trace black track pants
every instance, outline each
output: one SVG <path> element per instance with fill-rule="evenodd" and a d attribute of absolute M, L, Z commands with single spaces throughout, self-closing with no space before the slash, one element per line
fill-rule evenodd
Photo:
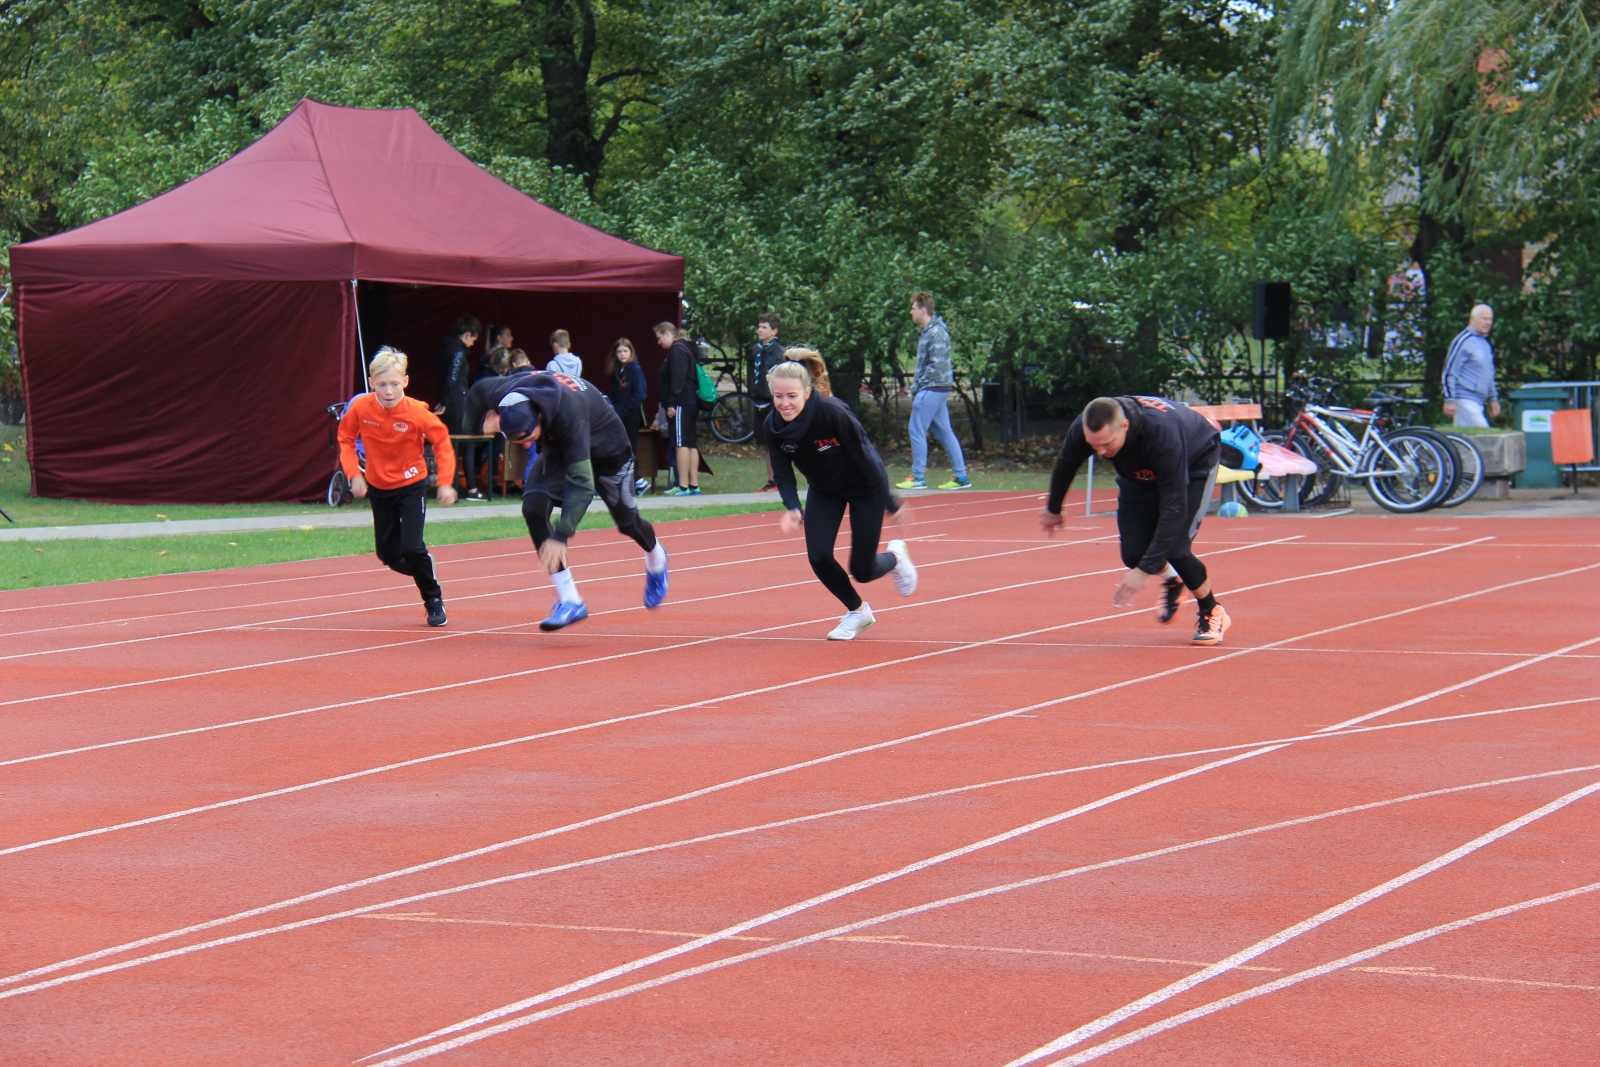
<path fill-rule="evenodd" d="M 613 474 L 596 474 L 594 478 L 596 493 L 605 504 L 619 531 L 636 542 L 647 553 L 656 548 L 657 540 L 652 526 L 638 511 L 634 489 L 635 467 L 631 459 Z M 546 463 L 542 454 L 533 461 L 522 498 L 522 513 L 536 549 L 550 537 L 550 514 L 565 494 L 566 468 Z"/>
<path fill-rule="evenodd" d="M 862 583 L 870 582 L 891 572 L 898 562 L 892 554 L 876 551 L 884 520 L 884 509 L 880 500 L 871 495 L 847 498 L 822 492 L 813 488 L 808 492 L 804 517 L 804 528 L 809 561 L 816 576 L 850 611 L 861 607 L 862 599 L 851 583 L 851 577 Z M 834 547 L 848 505 L 852 538 L 849 573 L 834 558 Z"/>
<path fill-rule="evenodd" d="M 413 578 L 424 601 L 443 595 L 435 576 L 433 562 L 424 540 L 425 502 L 425 485 L 419 483 L 396 490 L 369 489 L 369 494 L 374 520 L 375 546 L 378 559 L 394 571 Z"/>
<path fill-rule="evenodd" d="M 1129 570 L 1138 567 L 1153 539 L 1160 519 L 1160 498 L 1155 484 L 1119 478 L 1117 520 L 1122 561 Z M 1215 484 L 1215 467 L 1209 478 L 1192 480 L 1188 483 L 1184 530 L 1169 551 L 1167 560 L 1192 592 L 1206 582 L 1208 576 L 1204 565 L 1192 552 L 1192 542 L 1209 507 L 1210 497 Z"/>

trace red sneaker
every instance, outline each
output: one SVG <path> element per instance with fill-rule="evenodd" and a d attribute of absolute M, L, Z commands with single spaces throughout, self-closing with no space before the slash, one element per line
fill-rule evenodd
<path fill-rule="evenodd" d="M 1218 603 L 1209 614 L 1200 617 L 1192 642 L 1197 645 L 1218 645 L 1222 643 L 1224 633 L 1232 621 L 1222 606 Z"/>

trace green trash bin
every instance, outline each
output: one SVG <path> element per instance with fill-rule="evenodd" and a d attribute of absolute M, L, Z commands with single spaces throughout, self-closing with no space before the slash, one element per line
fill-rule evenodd
<path fill-rule="evenodd" d="M 1560 384 L 1527 385 L 1510 393 L 1515 427 L 1524 433 L 1526 441 L 1526 468 L 1513 479 L 1516 488 L 1563 488 L 1562 473 L 1552 461 L 1551 440 L 1551 416 L 1554 411 L 1570 408 L 1570 388 Z"/>

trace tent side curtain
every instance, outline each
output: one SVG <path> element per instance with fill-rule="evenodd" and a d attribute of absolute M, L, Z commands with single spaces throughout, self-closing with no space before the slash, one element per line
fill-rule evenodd
<path fill-rule="evenodd" d="M 130 504 L 302 501 L 321 499 L 335 461 L 326 406 L 355 392 L 356 318 L 351 284 L 344 282 L 104 282 L 22 285 L 19 308 L 34 494 Z"/>

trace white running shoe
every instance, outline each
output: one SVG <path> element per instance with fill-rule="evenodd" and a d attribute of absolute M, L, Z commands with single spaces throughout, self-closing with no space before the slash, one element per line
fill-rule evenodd
<path fill-rule="evenodd" d="M 896 557 L 897 563 L 891 574 L 897 590 L 901 596 L 911 596 L 918 586 L 918 573 L 910 558 L 906 543 L 902 540 L 896 539 L 888 542 L 887 551 Z"/>
<path fill-rule="evenodd" d="M 869 605 L 864 602 L 860 608 L 845 614 L 838 625 L 826 635 L 828 640 L 849 641 L 862 631 L 874 624 L 875 618 Z"/>

